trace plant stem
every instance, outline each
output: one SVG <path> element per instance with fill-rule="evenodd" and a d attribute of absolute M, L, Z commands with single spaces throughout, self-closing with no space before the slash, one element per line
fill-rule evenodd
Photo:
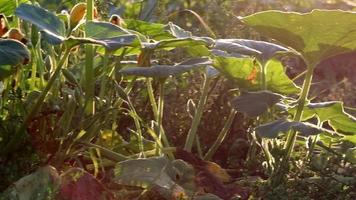
<path fill-rule="evenodd" d="M 301 95 L 298 101 L 297 110 L 293 120 L 298 122 L 301 121 L 304 107 L 308 96 L 312 80 L 313 75 L 313 71 L 314 67 L 309 67 L 303 84 Z M 287 142 L 285 146 L 285 150 L 287 150 L 286 154 L 285 155 L 285 159 L 287 162 L 289 158 L 292 151 L 294 147 L 296 138 L 297 136 L 297 132 L 295 131 L 291 131 L 287 138 Z"/>
<path fill-rule="evenodd" d="M 157 104 L 155 99 L 153 90 L 152 86 L 152 82 L 151 78 L 147 78 L 146 82 L 147 90 L 151 106 L 152 106 L 152 110 L 154 115 L 154 118 L 157 119 L 158 117 L 158 109 Z"/>
<path fill-rule="evenodd" d="M 202 88 L 202 93 L 200 97 L 199 101 L 190 129 L 187 136 L 184 148 L 185 151 L 191 152 L 192 147 L 195 139 L 197 130 L 200 123 L 203 111 L 204 106 L 206 103 L 208 95 L 209 87 L 211 79 L 206 76 L 208 75 L 204 74 L 204 80 Z"/>
<path fill-rule="evenodd" d="M 276 172 L 275 176 L 272 177 L 272 185 L 277 185 L 281 184 L 282 179 L 285 174 L 285 171 L 288 164 L 289 159 L 294 147 L 297 136 L 297 132 L 293 130 L 292 130 L 288 132 L 287 141 L 284 147 L 285 153 L 280 163 Z M 301 121 L 304 107 L 307 100 L 307 96 L 308 96 L 312 80 L 314 68 L 314 66 L 310 67 L 308 67 L 306 75 L 304 81 L 301 94 L 298 100 L 297 110 L 293 120 L 298 122 Z"/>
<path fill-rule="evenodd" d="M 59 62 L 57 67 L 55 71 L 49 80 L 46 86 L 39 97 L 38 98 L 35 104 L 32 108 L 28 114 L 25 119 L 24 123 L 26 126 L 29 122 L 37 112 L 38 112 L 42 105 L 47 94 L 56 80 L 60 73 L 62 68 L 67 61 L 70 51 L 69 47 L 68 49 L 66 49 L 64 54 Z"/>
<path fill-rule="evenodd" d="M 55 71 L 49 80 L 46 86 L 42 92 L 41 93 L 36 102 L 29 112 L 25 118 L 23 123 L 13 137 L 9 143 L 7 144 L 2 153 L 6 155 L 11 152 L 12 149 L 16 149 L 17 147 L 16 143 L 17 144 L 19 144 L 18 140 L 20 140 L 22 135 L 24 133 L 27 126 L 36 113 L 40 110 L 47 95 L 49 91 L 52 87 L 55 81 L 59 75 L 61 71 L 62 68 L 67 61 L 70 52 L 70 48 L 67 48 L 64 54 L 59 62 L 57 67 Z"/>
<path fill-rule="evenodd" d="M 158 133 L 157 135 L 161 138 L 164 145 L 164 147 L 170 147 L 170 145 L 168 140 L 165 134 L 163 126 L 163 122 L 164 106 L 164 80 L 161 80 L 159 86 L 159 92 L 158 107 L 158 111 L 156 120 L 158 125 Z"/>
<path fill-rule="evenodd" d="M 103 80 L 101 86 L 100 93 L 99 95 L 100 99 L 103 99 L 106 91 L 106 87 L 108 80 L 106 79 L 110 79 L 110 76 L 105 76 L 109 73 L 108 64 L 109 56 L 110 54 L 108 50 L 105 50 L 105 53 L 103 59 L 103 66 L 102 66 L 104 70 L 102 71 L 104 71 L 103 76 Z"/>
<path fill-rule="evenodd" d="M 220 132 L 217 138 L 211 147 L 205 155 L 204 158 L 204 160 L 211 160 L 212 157 L 215 153 L 224 140 L 232 124 L 233 120 L 234 119 L 237 112 L 236 110 L 232 109 L 230 112 L 228 117 L 224 125 L 224 126 Z"/>
<path fill-rule="evenodd" d="M 134 122 L 138 135 L 138 141 L 139 149 L 141 153 L 143 156 L 144 157 L 145 157 L 144 150 L 143 141 L 143 137 L 140 123 L 137 112 L 136 111 L 131 101 L 129 100 L 128 99 L 128 104 L 130 108 L 133 113 L 134 117 L 133 115 Z"/>
<path fill-rule="evenodd" d="M 85 109 L 87 114 L 94 114 L 95 111 L 94 106 L 94 86 L 95 88 L 94 79 L 94 68 L 93 70 L 94 49 L 92 45 L 88 44 L 85 47 L 85 53 L 86 57 L 85 64 L 85 84 L 86 104 Z M 86 3 L 86 17 L 87 21 L 93 20 L 93 16 L 94 2 L 93 0 L 87 0 Z"/>

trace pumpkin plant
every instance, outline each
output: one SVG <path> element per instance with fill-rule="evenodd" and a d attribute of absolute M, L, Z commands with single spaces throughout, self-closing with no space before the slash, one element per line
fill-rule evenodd
<path fill-rule="evenodd" d="M 296 141 L 298 131 L 304 133 L 311 134 L 316 133 L 310 129 L 304 130 L 305 124 L 295 125 L 304 120 L 304 109 L 309 106 L 308 96 L 315 67 L 324 60 L 333 56 L 350 52 L 356 49 L 356 45 L 354 39 L 356 35 L 350 25 L 356 21 L 356 15 L 350 12 L 335 10 L 314 10 L 309 13 L 301 13 L 274 11 L 267 11 L 240 18 L 245 23 L 267 37 L 273 38 L 283 44 L 292 48 L 299 53 L 306 65 L 307 69 L 302 88 L 297 103 L 295 112 L 293 112 L 293 122 L 281 123 L 281 121 L 275 122 L 274 127 L 266 130 L 265 134 L 271 134 L 276 131 L 279 132 L 284 132 L 288 130 L 287 140 L 284 147 L 285 153 L 275 174 L 271 180 L 273 185 L 281 184 L 281 179 L 286 173 L 286 169 Z M 315 112 L 313 113 L 319 120 L 318 125 L 321 126 L 329 119 L 333 130 L 344 136 L 345 141 L 349 138 L 347 135 L 354 135 L 355 131 L 347 127 L 356 127 L 356 119 L 343 111 L 342 103 L 338 103 L 341 107 L 337 112 L 343 119 L 335 126 L 333 120 L 333 115 L 326 117 L 324 114 L 333 110 L 332 104 L 323 104 L 319 110 L 325 111 L 319 113 Z M 317 133 L 324 132 L 319 130 Z"/>

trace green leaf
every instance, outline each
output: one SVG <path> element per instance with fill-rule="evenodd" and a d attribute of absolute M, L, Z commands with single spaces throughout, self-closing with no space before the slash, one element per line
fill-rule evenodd
<path fill-rule="evenodd" d="M 303 14 L 294 12 L 270 11 L 261 12 L 245 17 L 239 18 L 245 23 L 253 28 L 265 36 L 276 40 L 287 46 L 289 46 L 300 52 L 311 67 L 315 67 L 319 62 L 329 57 L 339 54 L 349 52 L 356 49 L 356 30 L 354 25 L 356 22 L 356 14 L 352 12 L 337 10 L 313 10 L 312 12 Z"/>
<path fill-rule="evenodd" d="M 180 47 L 180 48 L 185 47 L 190 47 L 202 45 L 207 45 L 206 41 L 199 38 L 179 38 L 175 39 L 167 39 L 155 42 L 147 43 L 142 43 L 143 47 L 149 49 L 157 49 L 155 50 L 161 49 L 172 50 L 172 49 Z"/>
<path fill-rule="evenodd" d="M 0 13 L 1 13 L 7 16 L 12 15 L 13 15 L 16 8 L 16 1 L 14 0 L 1 0 L 0 3 Z M 18 0 L 18 2 L 19 4 L 28 2 L 30 0 Z"/>
<path fill-rule="evenodd" d="M 194 172 L 194 168 L 183 161 L 175 162 L 177 161 L 171 161 L 164 157 L 154 157 L 142 159 L 128 160 L 117 163 L 115 167 L 114 172 L 115 176 L 114 181 L 120 184 L 142 187 L 143 188 L 150 188 L 155 187 L 159 188 L 160 193 L 166 196 L 171 196 L 166 193 L 172 193 L 177 186 L 182 185 L 186 185 L 189 183 L 193 183 Z"/>
<path fill-rule="evenodd" d="M 0 39 L 0 66 L 5 65 L 9 65 L 14 66 L 24 62 L 25 61 L 30 59 L 30 54 L 26 46 L 20 42 L 16 40 L 10 39 Z"/>
<path fill-rule="evenodd" d="M 299 87 L 286 75 L 285 70 L 283 65 L 280 61 L 273 59 L 268 61 L 266 65 L 267 69 L 266 76 L 267 88 L 272 91 L 283 94 L 296 94 L 300 92 L 301 88 Z"/>
<path fill-rule="evenodd" d="M 16 9 L 15 13 L 18 17 L 35 25 L 39 28 L 39 30 L 45 32 L 44 37 L 52 44 L 59 44 L 64 41 L 66 36 L 66 32 L 64 24 L 58 17 L 51 12 L 40 7 L 39 7 L 32 5 L 26 4 L 22 4 Z"/>
<path fill-rule="evenodd" d="M 212 64 L 211 60 L 207 58 L 197 58 L 195 59 L 191 59 L 187 61 L 177 64 L 173 66 L 167 65 L 157 65 L 150 67 L 128 67 L 121 70 L 119 72 L 125 75 L 131 75 L 149 77 L 165 78 L 169 76 L 176 76 L 196 68 L 204 67 L 204 66 Z"/>
<path fill-rule="evenodd" d="M 124 35 L 130 34 L 129 32 L 121 27 L 118 26 L 111 23 L 105 22 L 89 21 L 84 24 L 85 27 L 86 37 L 93 38 L 110 38 L 119 36 Z"/>
<path fill-rule="evenodd" d="M 276 54 L 289 51 L 290 50 L 286 48 L 276 44 L 263 41 L 250 40 L 244 39 L 220 39 L 216 41 L 227 43 L 225 44 L 240 45 L 247 47 L 254 50 L 259 53 L 254 55 L 259 61 L 263 66 L 269 60 L 273 58 Z M 238 53 L 240 52 L 236 52 L 234 53 Z"/>
<path fill-rule="evenodd" d="M 256 117 L 262 114 L 268 110 L 271 107 L 282 100 L 284 97 L 281 95 L 267 91 L 260 91 L 256 92 L 250 92 L 244 93 L 241 95 L 233 99 L 232 103 L 237 111 L 242 112 L 246 114 L 250 117 Z"/>
<path fill-rule="evenodd" d="M 151 23 L 143 21 L 131 19 L 125 19 L 125 23 L 127 24 L 127 29 L 133 30 L 138 32 L 149 37 L 151 39 L 158 40 L 174 38 L 166 29 L 166 27 L 167 25 L 156 23 Z"/>
<path fill-rule="evenodd" d="M 254 60 L 250 58 L 233 58 L 215 57 L 213 66 L 228 77 L 237 83 L 239 87 L 249 90 L 260 90 L 260 67 L 255 65 Z M 270 60 L 267 64 L 268 69 L 266 74 L 267 88 L 270 91 L 282 94 L 294 94 L 299 92 L 300 88 L 296 86 L 292 80 L 285 74 L 283 65 L 279 61 L 275 60 Z"/>
<path fill-rule="evenodd" d="M 281 133 L 282 132 L 287 133 L 290 129 L 300 132 L 300 135 L 305 136 L 316 135 L 322 133 L 323 133 L 330 136 L 334 136 L 338 135 L 336 133 L 323 128 L 318 127 L 315 125 L 310 123 L 304 122 L 300 122 L 290 121 L 286 119 L 278 119 L 278 120 L 265 124 L 259 126 L 255 128 L 256 133 L 265 138 L 277 138 L 280 132 Z"/>
<path fill-rule="evenodd" d="M 85 24 L 86 37 L 89 38 L 96 40 L 99 43 L 103 44 L 107 49 L 112 50 L 116 50 L 124 46 L 132 46 L 136 47 L 141 45 L 136 35 L 132 34 L 128 31 L 120 27 L 110 23 L 104 22 L 98 22 L 90 21 Z"/>
<path fill-rule="evenodd" d="M 235 54 L 249 55 L 256 56 L 263 53 L 259 51 L 259 50 L 251 48 L 247 46 L 241 45 L 243 44 L 236 43 L 231 40 L 227 39 L 219 39 L 215 41 L 214 49 L 224 51 L 228 53 Z"/>
<path fill-rule="evenodd" d="M 169 31 L 174 37 L 179 38 L 184 38 L 191 37 L 193 36 L 191 32 L 189 31 L 187 31 L 176 25 L 171 22 L 170 23 L 169 21 L 168 26 L 166 26 L 168 32 Z"/>
<path fill-rule="evenodd" d="M 317 116 L 321 123 L 328 121 L 329 125 L 336 131 L 340 132 L 341 133 L 355 134 L 356 132 L 356 118 L 345 112 L 343 106 L 343 102 L 333 101 L 332 102 L 314 103 L 310 103 L 304 108 L 303 113 L 303 120 L 306 120 L 312 118 L 313 116 Z"/>
<path fill-rule="evenodd" d="M 40 168 L 35 172 L 22 178 L 14 183 L 11 187 L 6 190 L 3 195 L 4 199 L 12 199 L 25 200 L 40 199 L 38 200 L 53 199 L 55 196 L 55 192 L 58 188 L 61 183 L 61 181 L 56 169 L 50 166 L 46 166 Z"/>

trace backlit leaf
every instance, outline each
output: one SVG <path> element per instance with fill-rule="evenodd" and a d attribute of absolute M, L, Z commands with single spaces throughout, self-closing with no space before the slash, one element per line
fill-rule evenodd
<path fill-rule="evenodd" d="M 314 67 L 321 61 L 329 57 L 339 54 L 349 52 L 356 49 L 356 28 L 354 25 L 356 22 L 356 14 L 352 12 L 337 10 L 313 10 L 312 12 L 308 13 L 285 12 L 279 11 L 266 11 L 257 13 L 246 17 L 242 17 L 241 20 L 265 36 L 275 39 L 285 45 L 293 48 L 302 54 L 308 64 Z"/>
<path fill-rule="evenodd" d="M 303 113 L 303 119 L 305 120 L 309 119 L 314 116 L 317 116 L 322 123 L 328 121 L 329 124 L 334 130 L 342 133 L 342 132 L 350 134 L 356 134 L 356 118 L 353 116 L 345 112 L 343 106 L 343 102 L 333 101 L 332 102 L 314 103 L 310 103 L 304 108 Z"/>
<path fill-rule="evenodd" d="M 258 90 L 261 88 L 260 83 L 260 68 L 254 63 L 253 59 L 249 58 L 233 58 L 215 57 L 213 66 L 219 70 L 223 74 L 235 81 L 240 88 L 244 88 L 251 91 Z M 266 72 L 267 89 L 273 92 L 284 94 L 294 94 L 299 92 L 300 88 L 293 83 L 285 73 L 283 65 L 279 61 L 275 60 L 270 60 L 267 64 L 267 74 Z"/>

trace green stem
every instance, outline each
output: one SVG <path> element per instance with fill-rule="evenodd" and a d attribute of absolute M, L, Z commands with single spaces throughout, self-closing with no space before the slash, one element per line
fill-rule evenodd
<path fill-rule="evenodd" d="M 188 133 L 185 144 L 184 149 L 185 150 L 189 152 L 191 152 L 192 147 L 195 139 L 197 130 L 200 123 L 203 111 L 204 106 L 206 103 L 208 95 L 209 87 L 211 79 L 206 76 L 206 73 L 204 76 L 204 80 L 202 88 L 202 93 L 200 97 L 197 109 L 192 122 L 191 127 Z"/>
<path fill-rule="evenodd" d="M 156 101 L 154 95 L 152 84 L 152 82 L 151 78 L 147 78 L 146 84 L 147 88 L 148 96 L 149 96 L 150 104 L 151 104 L 155 120 L 156 119 L 158 118 L 158 109 Z"/>
<path fill-rule="evenodd" d="M 301 95 L 298 101 L 298 104 L 296 113 L 294 117 L 294 121 L 301 121 L 304 107 L 307 100 L 307 96 L 308 96 L 312 80 L 313 74 L 313 67 L 309 67 L 303 84 L 302 91 Z M 295 131 L 291 131 L 287 138 L 287 142 L 285 146 L 286 153 L 285 155 L 285 159 L 287 162 L 289 158 L 292 151 L 294 147 L 296 138 L 297 136 L 297 132 Z"/>
<path fill-rule="evenodd" d="M 93 70 L 94 49 L 92 45 L 88 44 L 85 47 L 85 53 L 86 57 L 85 64 L 85 85 L 86 103 L 86 107 L 85 109 L 87 114 L 94 114 L 95 111 L 94 106 L 94 85 L 95 87 L 94 80 L 94 68 Z M 93 16 L 94 2 L 93 0 L 87 0 L 86 3 L 87 7 L 86 12 L 86 17 L 87 21 L 93 20 Z"/>
<path fill-rule="evenodd" d="M 46 97 L 49 91 L 52 87 L 55 81 L 59 75 L 61 71 L 62 68 L 67 61 L 70 52 L 70 48 L 67 48 L 64 54 L 59 62 L 57 67 L 55 71 L 51 77 L 43 91 L 42 91 L 35 104 L 29 112 L 25 118 L 23 123 L 13 137 L 11 141 L 7 144 L 2 153 L 6 155 L 11 152 L 12 149 L 16 149 L 17 147 L 16 143 L 17 144 L 19 144 L 18 140 L 20 140 L 22 135 L 24 133 L 27 126 L 31 120 L 35 115 L 41 108 Z"/>
<path fill-rule="evenodd" d="M 286 173 L 285 171 L 287 167 L 289 159 L 294 147 L 297 136 L 297 132 L 293 130 L 292 130 L 288 133 L 287 140 L 287 141 L 284 147 L 285 153 L 280 163 L 276 172 L 276 175 L 272 177 L 272 185 L 277 185 L 281 184 L 283 177 Z M 298 100 L 297 110 L 293 120 L 298 122 L 301 121 L 304 107 L 308 96 L 312 80 L 313 75 L 314 67 L 308 67 L 306 75 L 304 81 L 301 94 Z"/>
<path fill-rule="evenodd" d="M 232 124 L 233 120 L 234 119 L 237 112 L 236 110 L 232 109 L 230 112 L 228 117 L 224 125 L 224 126 L 220 132 L 217 138 L 211 147 L 205 155 L 204 158 L 204 160 L 211 160 L 212 157 L 215 153 L 224 140 Z"/>
<path fill-rule="evenodd" d="M 161 138 L 164 145 L 164 147 L 170 147 L 169 141 L 168 140 L 165 134 L 163 126 L 163 122 L 164 104 L 164 80 L 161 80 L 159 86 L 159 92 L 158 107 L 158 111 L 156 120 L 158 125 L 158 131 L 157 135 Z"/>
<path fill-rule="evenodd" d="M 15 25 L 18 29 L 22 28 L 20 26 L 20 20 L 15 14 L 14 17 Z M 16 9 L 19 5 L 19 0 L 17 0 L 15 1 Z"/>
<path fill-rule="evenodd" d="M 261 73 L 261 78 L 260 76 L 261 80 L 261 89 L 263 90 L 267 90 L 267 83 L 266 78 L 267 68 L 266 70 L 267 66 L 267 63 L 262 63 L 261 65 L 260 63 Z"/>
<path fill-rule="evenodd" d="M 159 81 L 159 92 L 158 107 L 158 111 L 156 120 L 158 125 L 158 132 L 157 134 L 162 144 L 163 142 L 163 147 L 169 148 L 170 146 L 170 144 L 164 130 L 163 125 L 164 104 L 164 85 L 165 79 Z M 172 152 L 167 152 L 167 156 L 171 159 L 173 160 L 174 158 L 174 156 Z"/>
<path fill-rule="evenodd" d="M 24 125 L 25 124 L 26 126 L 33 117 L 40 109 L 43 103 L 46 96 L 60 73 L 62 68 L 67 61 L 70 51 L 69 47 L 65 52 L 58 64 L 58 65 L 55 71 L 48 82 L 46 86 L 37 100 L 35 105 L 32 108 L 25 119 Z"/>
<path fill-rule="evenodd" d="M 273 159 L 272 155 L 269 150 L 268 145 L 268 140 L 261 138 L 261 148 L 263 151 L 267 162 L 268 168 L 271 174 L 273 171 Z M 260 64 L 261 68 L 261 90 L 267 90 L 267 82 L 266 78 L 267 72 L 267 68 L 268 62 L 264 62 Z M 258 121 L 259 124 L 266 122 L 268 118 L 268 113 L 264 113 Z M 255 143 L 254 143 L 255 145 L 257 144 Z"/>
<path fill-rule="evenodd" d="M 134 115 L 133 117 L 135 126 L 138 134 L 138 138 L 139 148 L 140 151 L 143 156 L 144 157 L 145 157 L 144 150 L 143 141 L 143 137 L 141 127 L 137 113 L 131 101 L 129 100 L 128 99 L 128 104 L 130 108 Z"/>
<path fill-rule="evenodd" d="M 100 99 L 103 99 L 106 91 L 108 79 L 111 77 L 107 76 L 105 76 L 109 73 L 108 64 L 109 56 L 110 54 L 108 50 L 105 50 L 105 53 L 103 59 L 103 66 L 102 66 L 104 70 L 103 77 L 103 81 L 101 85 L 100 93 L 99 95 Z"/>

